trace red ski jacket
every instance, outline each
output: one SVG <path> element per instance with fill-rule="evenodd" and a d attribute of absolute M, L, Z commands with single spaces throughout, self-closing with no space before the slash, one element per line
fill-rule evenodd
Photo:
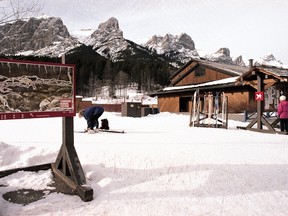
<path fill-rule="evenodd" d="M 286 101 L 281 101 L 278 105 L 278 111 L 277 109 L 278 115 L 281 119 L 288 119 L 288 101 L 284 100 Z"/>

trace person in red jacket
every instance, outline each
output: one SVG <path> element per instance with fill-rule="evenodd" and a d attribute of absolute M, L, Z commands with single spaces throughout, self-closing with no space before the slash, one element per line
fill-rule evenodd
<path fill-rule="evenodd" d="M 288 132 L 288 101 L 286 100 L 286 96 L 282 95 L 281 95 L 279 99 L 280 101 L 278 105 L 277 111 L 278 113 L 278 115 L 280 119 L 280 127 L 281 131 L 285 131 Z"/>

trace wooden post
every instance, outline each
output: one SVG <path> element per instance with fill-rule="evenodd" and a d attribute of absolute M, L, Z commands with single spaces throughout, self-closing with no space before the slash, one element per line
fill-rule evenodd
<path fill-rule="evenodd" d="M 57 157 L 55 163 L 52 164 L 52 169 L 56 177 L 60 179 L 69 187 L 79 195 L 83 201 L 91 201 L 93 198 L 93 189 L 84 185 L 86 184 L 86 179 L 80 162 L 76 151 L 74 145 L 74 124 L 73 117 L 62 117 L 62 145 Z M 65 64 L 65 59 L 62 55 L 62 63 Z"/>
<path fill-rule="evenodd" d="M 263 125 L 261 120 L 262 114 L 263 116 L 264 106 L 264 100 L 258 100 L 257 103 L 257 128 L 259 131 L 263 129 Z M 257 90 L 258 92 L 262 92 L 264 91 L 264 87 L 263 74 L 262 74 L 258 72 L 257 73 Z"/>

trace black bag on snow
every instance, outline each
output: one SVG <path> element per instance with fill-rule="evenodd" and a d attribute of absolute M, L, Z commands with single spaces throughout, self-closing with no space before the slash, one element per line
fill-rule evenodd
<path fill-rule="evenodd" d="M 109 130 L 109 124 L 108 119 L 101 119 L 101 125 L 100 129 Z"/>

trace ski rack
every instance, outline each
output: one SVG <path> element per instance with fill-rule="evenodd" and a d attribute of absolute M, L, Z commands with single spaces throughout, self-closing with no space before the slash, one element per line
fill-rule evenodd
<path fill-rule="evenodd" d="M 190 117 L 190 121 L 189 126 L 192 127 L 206 127 L 219 128 L 223 128 L 227 129 L 228 127 L 228 114 L 227 109 L 228 105 L 228 101 L 227 97 L 223 91 L 220 95 L 220 92 L 216 92 L 214 96 L 212 92 L 210 92 L 202 96 L 199 94 L 199 90 L 200 89 L 196 90 L 191 100 L 192 100 L 192 107 Z"/>

